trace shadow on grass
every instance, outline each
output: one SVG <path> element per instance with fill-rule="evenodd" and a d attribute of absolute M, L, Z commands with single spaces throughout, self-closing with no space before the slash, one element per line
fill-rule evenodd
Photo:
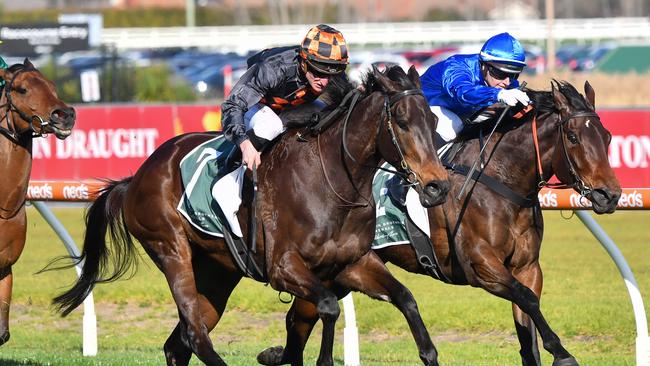
<path fill-rule="evenodd" d="M 30 360 L 19 360 L 0 358 L 0 365 L 5 366 L 44 366 L 48 364 L 44 363 Z"/>

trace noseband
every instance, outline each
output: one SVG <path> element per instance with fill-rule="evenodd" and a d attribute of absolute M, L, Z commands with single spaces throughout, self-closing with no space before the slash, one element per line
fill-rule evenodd
<path fill-rule="evenodd" d="M 387 169 L 380 166 L 371 166 L 374 168 L 380 169 L 400 176 L 411 185 L 414 186 L 419 184 L 417 173 L 415 172 L 408 166 L 392 125 L 392 116 L 391 109 L 398 100 L 410 95 L 423 95 L 421 90 L 417 89 L 409 89 L 390 95 L 384 93 L 384 108 L 382 114 L 385 113 L 387 117 L 385 120 L 393 145 L 396 149 L 400 159 L 400 170 Z M 357 161 L 350 152 L 347 146 L 346 140 L 346 132 L 350 114 L 354 106 L 355 99 L 352 104 L 344 122 L 342 141 L 344 150 L 348 157 L 356 163 L 365 166 Z M 376 139 L 381 132 L 381 122 L 378 128 Z"/>
<path fill-rule="evenodd" d="M 23 72 L 36 71 L 36 69 L 32 67 L 25 67 L 15 72 L 10 82 L 5 85 L 4 91 L 7 102 L 0 106 L 0 108 L 6 107 L 4 116 L 2 119 L 7 119 L 7 128 L 0 126 L 0 133 L 17 143 L 19 142 L 19 133 L 17 133 L 13 122 L 11 119 L 11 112 L 13 111 L 17 112 L 20 117 L 29 123 L 29 131 L 32 132 L 32 137 L 37 137 L 44 136 L 43 130 L 50 122 L 37 115 L 33 115 L 30 117 L 24 112 L 15 106 L 12 99 L 11 94 L 16 77 Z M 40 128 L 38 132 L 34 127 L 34 120 L 40 121 Z"/>

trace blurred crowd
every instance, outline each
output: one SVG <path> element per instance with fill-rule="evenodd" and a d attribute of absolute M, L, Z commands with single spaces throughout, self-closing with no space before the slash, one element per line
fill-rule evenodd
<path fill-rule="evenodd" d="M 165 49 L 117 52 L 108 52 L 99 50 L 71 52 L 60 55 L 54 59 L 57 68 L 65 68 L 73 76 L 88 70 L 96 70 L 101 73 L 112 67 L 142 68 L 157 65 L 167 66 L 170 75 L 174 80 L 189 85 L 200 100 L 219 99 L 229 92 L 229 87 L 233 85 L 247 68 L 246 59 L 257 51 L 246 54 L 212 52 L 200 50 L 174 48 Z M 391 50 L 382 49 L 366 50 L 355 50 L 351 53 L 347 73 L 353 81 L 359 81 L 364 72 L 374 65 L 381 69 L 387 66 L 398 65 L 406 70 L 413 64 L 421 75 L 432 65 L 454 54 L 466 54 L 475 53 L 480 50 L 481 44 L 465 44 L 461 45 L 449 45 L 425 49 L 413 49 Z M 591 45 L 568 44 L 558 48 L 555 55 L 555 69 L 560 71 L 583 72 L 597 70 L 600 63 L 617 49 L 617 45 L 612 43 L 602 43 Z M 546 56 L 543 49 L 530 44 L 526 49 L 526 59 L 528 66 L 523 72 L 531 74 L 537 74 L 546 72 Z M 31 60 L 38 68 L 51 61 L 50 55 Z M 10 64 L 22 62 L 22 59 L 9 57 L 6 61 Z"/>

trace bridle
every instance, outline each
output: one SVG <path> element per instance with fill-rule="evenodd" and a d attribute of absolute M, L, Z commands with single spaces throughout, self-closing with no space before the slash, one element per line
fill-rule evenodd
<path fill-rule="evenodd" d="M 380 166 L 363 164 L 358 161 L 352 154 L 347 145 L 347 128 L 351 114 L 361 94 L 362 93 L 356 89 L 343 123 L 342 140 L 342 147 L 348 157 L 357 164 L 366 167 L 370 167 L 374 169 L 380 169 L 400 176 L 412 186 L 419 185 L 418 176 L 408 165 L 398 141 L 392 123 L 392 116 L 391 109 L 398 100 L 410 95 L 423 95 L 420 89 L 409 89 L 389 95 L 384 93 L 384 102 L 382 114 L 388 116 L 385 120 L 393 144 L 396 149 L 400 159 L 400 170 L 387 169 Z M 321 158 L 321 165 L 326 180 L 335 195 L 348 206 L 355 207 L 365 207 L 371 202 L 368 198 L 361 196 L 365 202 L 353 202 L 346 199 L 334 189 L 325 168 L 320 150 L 320 134 L 317 138 L 319 154 Z M 382 130 L 382 126 L 384 119 L 382 118 L 376 133 L 375 139 L 378 140 Z"/>
<path fill-rule="evenodd" d="M 402 150 L 396 136 L 393 126 L 391 109 L 396 102 L 409 95 L 418 95 L 423 96 L 422 91 L 418 89 L 409 89 L 389 95 L 384 93 L 384 107 L 382 115 L 385 113 L 386 119 L 381 118 L 381 122 L 385 121 L 390 135 L 392 144 L 396 148 L 400 161 L 399 170 L 386 169 L 380 166 L 371 166 L 371 167 L 389 172 L 401 176 L 411 186 L 419 185 L 418 176 L 416 172 L 411 169 L 406 161 Z M 344 122 L 342 140 L 342 145 L 347 156 L 356 163 L 363 166 L 368 166 L 358 162 L 349 151 L 346 141 L 346 134 L 349 117 L 354 105 L 352 105 Z M 377 140 L 382 131 L 381 127 L 383 123 L 379 123 L 376 135 Z"/>
<path fill-rule="evenodd" d="M 557 124 L 558 130 L 558 138 L 560 141 L 562 148 L 562 154 L 568 171 L 572 179 L 572 183 L 548 183 L 544 178 L 541 162 L 541 156 L 539 150 L 539 144 L 537 138 L 537 130 L 536 117 L 533 118 L 533 137 L 537 156 L 537 160 L 539 179 L 538 188 L 548 187 L 549 188 L 558 188 L 562 189 L 567 188 L 571 188 L 577 190 L 584 198 L 592 192 L 592 188 L 586 185 L 581 177 L 575 168 L 575 165 L 568 153 L 564 135 L 564 125 L 573 119 L 584 117 L 599 117 L 597 113 L 589 111 L 580 111 L 571 114 L 564 118 Z"/>
<path fill-rule="evenodd" d="M 4 115 L 0 120 L 7 120 L 7 127 L 0 126 L 0 133 L 4 135 L 14 142 L 19 143 L 20 141 L 19 137 L 22 132 L 17 132 L 14 123 L 11 118 L 11 112 L 16 112 L 23 119 L 29 123 L 29 130 L 32 134 L 32 137 L 40 137 L 46 135 L 44 132 L 44 127 L 50 124 L 49 120 L 44 119 L 40 116 L 35 114 L 30 117 L 23 111 L 18 108 L 13 102 L 11 94 L 13 90 L 13 85 L 18 75 L 24 72 L 37 71 L 34 67 L 25 67 L 16 71 L 9 83 L 6 84 L 4 88 L 4 93 L 6 97 L 6 103 L 0 106 L 0 108 L 4 108 Z M 33 123 L 36 119 L 40 122 L 40 127 L 37 131 Z"/>

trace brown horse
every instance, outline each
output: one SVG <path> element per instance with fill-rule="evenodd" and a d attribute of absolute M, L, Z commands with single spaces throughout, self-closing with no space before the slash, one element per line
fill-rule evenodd
<path fill-rule="evenodd" d="M 614 212 L 621 193 L 620 186 L 608 161 L 607 151 L 611 136 L 603 126 L 595 110 L 595 93 L 587 81 L 585 85 L 586 100 L 569 83 L 552 83 L 552 92 L 527 91 L 536 106 L 535 112 L 521 119 L 506 120 L 494 135 L 496 139 L 488 145 L 486 151 L 491 151 L 483 174 L 500 183 L 476 184 L 469 194 L 466 190 L 461 202 L 451 198 L 444 205 L 429 209 L 429 223 L 434 252 L 443 273 L 442 280 L 455 285 L 469 285 L 482 288 L 492 294 L 512 302 L 515 325 L 521 348 L 522 365 L 540 365 L 540 361 L 535 327 L 539 330 L 545 349 L 554 356 L 553 366 L 577 365 L 576 359 L 561 345 L 559 337 L 553 332 L 541 313 L 539 303 L 542 287 L 542 275 L 539 259 L 543 230 L 543 221 L 536 193 L 554 173 L 565 186 L 574 189 L 592 202 L 594 211 L 600 214 Z M 311 330 L 316 321 L 314 305 L 302 299 L 296 299 L 287 317 L 288 337 L 286 347 L 270 347 L 257 356 L 259 361 L 267 365 L 285 364 L 301 353 Z M 410 272 L 428 275 L 427 271 L 420 265 L 412 245 L 397 245 L 375 250 L 383 261 L 392 263 Z M 452 163 L 459 171 L 470 166 L 480 151 L 479 140 L 468 139 Z M 462 174 L 451 174 L 452 193 L 455 198 L 466 177 Z M 538 137 L 533 139 L 534 127 Z"/>
<path fill-rule="evenodd" d="M 318 365 L 331 365 L 335 322 L 340 313 L 337 296 L 329 287 L 334 281 L 392 303 L 404 313 L 418 346 L 422 360 L 428 365 L 437 365 L 437 353 L 425 328 L 412 295 L 386 270 L 384 263 L 369 249 L 374 233 L 374 206 L 370 203 L 372 178 L 382 159 L 400 167 L 399 172 L 416 184 L 422 204 L 426 206 L 442 203 L 449 188 L 448 175 L 435 156 L 434 138 L 435 120 L 419 90 L 419 77 L 413 67 L 408 74 L 398 68 L 392 68 L 383 73 L 374 70 L 364 83 L 364 92 L 347 118 L 340 117 L 319 135 L 302 143 L 293 129 L 282 135 L 264 155 L 258 172 L 259 178 L 257 249 L 251 253 L 259 268 L 263 268 L 272 287 L 316 304 L 318 316 L 323 322 L 323 339 Z M 96 283 L 113 280 L 125 273 L 136 257 L 130 235 L 136 238 L 166 277 L 178 309 L 180 321 L 165 343 L 164 350 L 168 365 L 187 365 L 193 352 L 202 362 L 211 365 L 225 365 L 213 347 L 208 334 L 220 320 L 230 294 L 243 276 L 223 240 L 203 234 L 186 221 L 176 209 L 183 191 L 178 165 L 182 158 L 196 146 L 216 136 L 210 133 L 193 133 L 176 137 L 166 142 L 146 160 L 133 177 L 109 184 L 89 209 L 83 251 L 83 273 L 73 288 L 55 299 L 65 315 L 81 303 Z M 105 237 L 109 227 L 116 256 L 113 272 L 106 268 L 109 253 Z M 375 282 L 367 282 L 357 271 L 372 267 L 376 274 Z M 243 232 L 247 232 L 247 210 L 243 207 L 239 213 Z M 250 187 L 244 187 L 244 205 L 250 204 Z M 348 82 L 339 95 L 354 88 Z"/>
<path fill-rule="evenodd" d="M 13 282 L 12 267 L 17 261 L 24 247 L 26 238 L 26 220 L 25 203 L 32 163 L 32 137 L 53 133 L 62 140 L 70 135 L 75 122 L 75 111 L 58 98 L 54 84 L 46 78 L 26 59 L 23 64 L 16 64 L 7 69 L 0 69 L 0 78 L 6 83 L 0 97 L 0 171 L 2 175 L 0 181 L 0 346 L 10 339 L 9 324 L 9 312 Z"/>

